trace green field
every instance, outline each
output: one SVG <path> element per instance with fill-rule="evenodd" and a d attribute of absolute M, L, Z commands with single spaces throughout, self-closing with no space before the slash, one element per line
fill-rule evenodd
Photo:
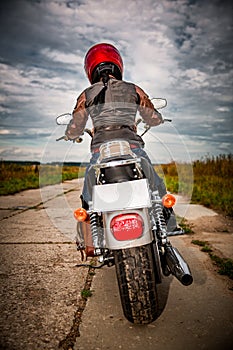
<path fill-rule="evenodd" d="M 28 189 L 33 189 L 63 182 L 63 181 L 85 176 L 84 175 L 85 171 L 84 167 L 75 166 L 59 165 L 50 165 L 28 164 L 9 162 L 0 162 L 0 195 L 5 195 L 12 194 Z"/>
<path fill-rule="evenodd" d="M 192 163 L 193 177 L 193 185 L 191 197 L 192 203 L 198 203 L 215 210 L 228 216 L 233 217 L 233 206 L 230 205 L 233 203 L 233 154 L 223 155 L 215 157 L 208 157 L 203 160 L 198 160 Z M 178 193 L 189 194 L 190 189 L 190 185 L 187 177 L 190 172 L 190 166 L 186 164 L 179 164 L 171 163 L 173 164 L 162 165 L 159 170 L 161 175 L 161 167 L 166 184 L 168 190 L 174 193 Z"/>
<path fill-rule="evenodd" d="M 196 160 L 190 167 L 190 164 L 178 164 L 174 163 L 156 166 L 156 170 L 164 179 L 168 190 L 174 193 L 180 193 L 190 195 L 193 203 L 199 203 L 216 210 L 226 215 L 233 217 L 233 208 L 231 204 L 233 201 L 233 155 L 221 155 L 217 157 L 208 157 L 202 160 Z M 0 195 L 14 194 L 23 190 L 59 183 L 63 181 L 72 179 L 84 176 L 85 168 L 75 165 L 53 165 L 27 164 L 1 161 L 0 166 Z"/>

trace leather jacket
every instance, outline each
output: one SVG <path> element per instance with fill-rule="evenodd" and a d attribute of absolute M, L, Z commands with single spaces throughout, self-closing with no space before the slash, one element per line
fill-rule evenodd
<path fill-rule="evenodd" d="M 82 92 L 78 98 L 72 115 L 72 119 L 66 130 L 67 137 L 72 140 L 77 138 L 83 133 L 89 114 L 93 123 L 93 137 L 91 147 L 92 150 L 100 146 L 101 143 L 109 140 L 121 138 L 139 146 L 143 146 L 144 144 L 142 139 L 136 132 L 135 118 L 138 111 L 143 120 L 150 126 L 156 126 L 162 123 L 162 117 L 160 113 L 154 109 L 154 107 L 147 94 L 141 88 L 134 84 L 120 80 L 111 77 L 105 86 L 102 81 L 92 85 Z"/>

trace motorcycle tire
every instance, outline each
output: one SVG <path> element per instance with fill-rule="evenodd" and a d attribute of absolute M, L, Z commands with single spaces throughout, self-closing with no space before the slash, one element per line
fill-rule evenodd
<path fill-rule="evenodd" d="M 122 306 L 124 314 L 127 320 L 135 324 L 148 324 L 154 321 L 158 316 L 158 301 L 155 276 L 156 276 L 152 250 L 152 245 L 148 245 L 114 251 L 115 266 Z"/>

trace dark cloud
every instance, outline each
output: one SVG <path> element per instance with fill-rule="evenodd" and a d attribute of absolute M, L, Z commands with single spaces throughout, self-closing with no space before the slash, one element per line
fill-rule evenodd
<path fill-rule="evenodd" d="M 207 151 L 216 154 L 223 149 L 227 152 L 232 151 L 232 115 L 233 99 L 232 95 L 233 85 L 232 14 L 232 1 L 170 0 L 159 1 L 145 0 L 142 7 L 140 1 L 128 1 L 125 12 L 125 1 L 63 0 L 10 0 L 0 2 L 0 72 L 1 76 L 0 95 L 0 130 L 4 147 L 11 147 L 14 142 L 18 152 L 23 141 L 30 149 L 30 143 L 33 137 L 38 146 L 38 152 L 42 148 L 54 126 L 54 120 L 57 114 L 72 110 L 77 96 L 88 84 L 83 68 L 83 57 L 90 46 L 100 41 L 110 41 L 121 50 L 125 64 L 125 79 L 132 80 L 143 87 L 153 97 L 157 95 L 168 98 L 168 106 L 164 111 L 164 115 L 173 119 L 174 126 L 186 140 L 192 140 L 189 145 L 191 154 L 196 157 L 201 156 Z M 165 125 L 155 129 L 154 133 L 166 133 L 167 128 Z M 198 147 L 198 141 L 202 141 L 202 149 Z"/>

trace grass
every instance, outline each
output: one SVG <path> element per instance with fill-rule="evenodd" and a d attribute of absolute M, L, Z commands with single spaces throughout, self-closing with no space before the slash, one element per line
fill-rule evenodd
<path fill-rule="evenodd" d="M 192 230 L 192 225 L 189 223 L 188 222 L 185 218 L 182 218 L 181 221 L 179 217 L 177 217 L 179 224 L 180 227 L 184 230 L 185 234 L 190 234 L 194 233 L 193 228 Z"/>
<path fill-rule="evenodd" d="M 233 217 L 233 208 L 232 204 L 233 200 L 233 154 L 227 155 L 220 155 L 216 157 L 208 157 L 202 160 L 198 160 L 192 163 L 193 175 L 193 186 L 191 198 L 191 202 L 201 204 L 207 207 L 215 210 L 228 216 Z M 174 193 L 180 193 L 186 195 L 190 194 L 190 181 L 189 177 L 191 177 L 190 168 L 190 164 L 175 164 L 174 162 L 169 164 L 161 165 L 158 170 L 159 173 L 164 179 L 168 190 Z"/>
<path fill-rule="evenodd" d="M 43 165 L 23 164 L 4 162 L 0 162 L 0 195 L 5 195 L 12 194 L 28 189 L 33 189 L 62 182 L 62 181 L 69 180 L 80 177 L 83 177 L 85 169 L 84 167 L 72 166 L 50 165 Z"/>
<path fill-rule="evenodd" d="M 212 251 L 212 249 L 210 247 L 208 242 L 204 241 L 196 240 L 192 240 L 193 245 L 194 244 L 202 247 L 201 250 L 201 251 L 211 253 Z"/>
<path fill-rule="evenodd" d="M 213 253 L 213 251 L 210 245 L 207 241 L 193 240 L 192 239 L 192 243 L 201 247 L 201 251 L 208 253 L 209 256 L 214 264 L 215 265 L 218 267 L 218 273 L 222 275 L 228 276 L 231 279 L 233 279 L 233 260 L 229 258 L 222 258 Z"/>
<path fill-rule="evenodd" d="M 217 265 L 219 269 L 218 273 L 222 275 L 225 275 L 233 279 L 233 260 L 228 258 L 229 259 L 225 258 L 226 259 L 221 258 L 214 254 L 211 253 L 209 254 L 213 262 Z"/>
<path fill-rule="evenodd" d="M 191 196 L 192 203 L 198 203 L 222 213 L 233 218 L 233 154 L 228 155 L 222 155 L 215 157 L 206 157 L 205 159 L 194 161 L 192 165 L 173 162 L 169 164 L 165 164 L 155 167 L 158 174 L 164 178 L 168 191 Z M 59 183 L 63 181 L 85 176 L 84 175 L 85 168 L 72 165 L 24 165 L 15 163 L 3 162 L 0 163 L 0 195 L 12 194 L 27 189 Z"/>
<path fill-rule="evenodd" d="M 93 294 L 93 292 L 91 290 L 87 289 L 83 289 L 81 292 L 81 296 L 86 299 L 92 296 Z"/>

